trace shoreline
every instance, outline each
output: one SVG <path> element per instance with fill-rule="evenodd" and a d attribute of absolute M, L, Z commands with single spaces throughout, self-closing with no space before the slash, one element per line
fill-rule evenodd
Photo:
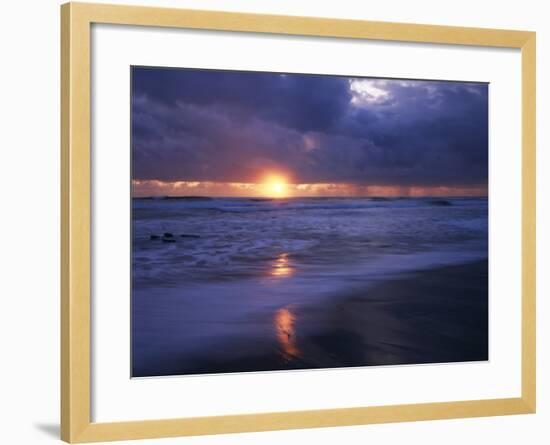
<path fill-rule="evenodd" d="M 233 339 L 220 351 L 217 347 L 205 348 L 201 356 L 186 361 L 183 356 L 160 369 L 150 366 L 146 369 L 134 369 L 133 377 L 249 372 L 413 364 L 488 361 L 488 261 L 484 259 L 451 266 L 441 266 L 409 273 L 378 281 L 366 290 L 359 288 L 335 300 L 314 306 L 299 306 L 289 305 L 279 308 L 266 319 L 250 321 L 260 323 L 270 330 L 268 339 Z M 247 351 L 227 359 L 227 348 L 234 351 Z"/>

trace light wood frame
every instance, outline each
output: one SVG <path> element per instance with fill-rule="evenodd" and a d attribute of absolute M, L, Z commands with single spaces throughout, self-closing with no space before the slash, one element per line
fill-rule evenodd
<path fill-rule="evenodd" d="M 61 6 L 61 219 L 61 438 L 71 443 L 306 428 L 424 420 L 534 413 L 536 401 L 535 254 L 535 90 L 536 37 L 534 32 L 299 17 L 81 3 L 68 3 Z M 92 23 L 103 23 L 334 37 L 516 48 L 521 49 L 522 71 L 522 381 L 521 397 L 498 399 L 303 411 L 108 423 L 91 423 L 91 395 L 90 246 L 91 221 L 90 182 L 90 63 L 90 31 Z"/>

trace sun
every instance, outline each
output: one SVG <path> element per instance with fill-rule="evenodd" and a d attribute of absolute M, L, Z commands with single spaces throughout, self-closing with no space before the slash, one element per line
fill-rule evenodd
<path fill-rule="evenodd" d="M 262 191 L 264 195 L 275 198 L 283 198 L 288 196 L 288 184 L 285 178 L 281 176 L 277 175 L 268 175 L 263 182 Z"/>
<path fill-rule="evenodd" d="M 280 182 L 277 182 L 272 185 L 272 187 L 273 191 L 277 194 L 282 194 L 284 191 L 285 186 L 284 184 Z"/>

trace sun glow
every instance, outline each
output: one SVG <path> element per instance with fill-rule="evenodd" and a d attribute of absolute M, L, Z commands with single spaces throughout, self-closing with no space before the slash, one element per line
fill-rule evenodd
<path fill-rule="evenodd" d="M 287 182 L 285 178 L 281 176 L 275 175 L 271 175 L 266 178 L 263 183 L 263 193 L 267 196 L 275 198 L 283 198 L 288 196 L 289 192 L 289 187 Z"/>

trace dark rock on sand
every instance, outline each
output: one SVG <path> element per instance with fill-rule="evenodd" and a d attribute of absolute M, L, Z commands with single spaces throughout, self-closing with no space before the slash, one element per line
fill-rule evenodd
<path fill-rule="evenodd" d="M 165 232 L 162 239 L 163 242 L 174 242 L 176 241 L 173 234 L 169 232 Z"/>
<path fill-rule="evenodd" d="M 160 239 L 160 236 L 159 235 L 151 234 L 150 236 L 150 240 L 156 240 Z"/>
<path fill-rule="evenodd" d="M 433 200 L 430 202 L 432 205 L 439 206 L 450 206 L 452 205 L 450 201 L 441 199 L 439 200 Z"/>

